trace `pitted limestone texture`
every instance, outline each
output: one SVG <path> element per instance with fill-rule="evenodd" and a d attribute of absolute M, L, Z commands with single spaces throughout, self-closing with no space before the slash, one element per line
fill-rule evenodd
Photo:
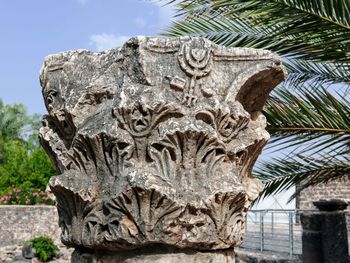
<path fill-rule="evenodd" d="M 228 48 L 217 45 L 203 38 L 159 38 L 135 37 L 126 42 L 122 47 L 96 53 L 84 50 L 70 51 L 48 56 L 41 71 L 41 83 L 48 114 L 40 131 L 41 143 L 55 164 L 59 175 L 50 180 L 49 187 L 56 197 L 63 243 L 69 246 L 106 251 L 119 251 L 143 248 L 159 244 L 177 249 L 194 249 L 203 250 L 226 249 L 238 246 L 243 242 L 247 210 L 262 189 L 262 184 L 251 175 L 253 165 L 270 135 L 265 131 L 266 121 L 261 111 L 270 91 L 286 77 L 279 57 L 269 51 L 244 48 Z"/>

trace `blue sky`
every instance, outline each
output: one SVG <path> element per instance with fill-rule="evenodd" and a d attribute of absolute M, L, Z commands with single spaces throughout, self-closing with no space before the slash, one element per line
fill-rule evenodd
<path fill-rule="evenodd" d="M 131 36 L 142 35 L 155 36 L 168 25 L 173 15 L 171 7 L 164 7 L 156 0 L 30 0 L 0 0 L 0 98 L 5 104 L 20 103 L 26 105 L 29 113 L 39 113 L 44 114 L 46 110 L 41 95 L 41 89 L 39 83 L 39 71 L 45 55 L 73 49 L 86 49 L 94 51 L 98 51 L 121 45 Z"/>

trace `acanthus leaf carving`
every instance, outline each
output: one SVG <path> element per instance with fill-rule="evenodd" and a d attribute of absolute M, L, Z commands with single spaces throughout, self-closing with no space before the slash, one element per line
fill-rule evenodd
<path fill-rule="evenodd" d="M 135 138 L 148 136 L 157 125 L 161 122 L 166 120 L 170 118 L 174 118 L 182 117 L 184 113 L 179 112 L 174 105 L 169 105 L 158 103 L 154 108 L 145 105 L 140 102 L 135 102 L 135 104 L 130 107 L 126 108 L 122 107 L 115 109 L 113 115 L 117 118 L 118 122 L 121 127 L 129 132 Z"/>
<path fill-rule="evenodd" d="M 265 128 L 266 122 L 260 111 L 269 91 L 285 77 L 279 58 L 267 51 L 220 47 L 207 40 L 194 37 L 167 39 L 141 37 L 132 39 L 119 49 L 113 49 L 98 53 L 86 51 L 70 51 L 48 57 L 42 71 L 41 81 L 44 96 L 49 113 L 40 132 L 41 142 L 53 160 L 60 174 L 50 180 L 51 191 L 56 195 L 62 230 L 62 240 L 69 246 L 105 251 L 119 251 L 150 247 L 160 243 L 166 247 L 206 250 L 225 249 L 240 245 L 243 241 L 247 210 L 261 189 L 260 181 L 252 178 L 251 171 L 256 160 L 268 138 Z"/>

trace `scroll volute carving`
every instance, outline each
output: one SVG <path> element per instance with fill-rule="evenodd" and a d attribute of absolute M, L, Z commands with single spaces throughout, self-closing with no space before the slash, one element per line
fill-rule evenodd
<path fill-rule="evenodd" d="M 261 183 L 251 176 L 251 170 L 269 136 L 265 129 L 266 121 L 260 112 L 268 94 L 285 76 L 279 57 L 270 52 L 262 50 L 220 47 L 202 38 L 156 38 L 139 37 L 131 39 L 121 48 L 98 53 L 86 51 L 72 51 L 50 56 L 46 59 L 41 74 L 41 82 L 48 113 L 44 127 L 40 129 L 41 142 L 52 158 L 60 174 L 50 180 L 49 186 L 57 198 L 63 242 L 71 246 L 115 251 L 146 247 L 155 243 L 178 248 L 221 249 L 237 246 L 243 242 L 246 211 L 261 189 Z"/>
<path fill-rule="evenodd" d="M 279 65 L 277 62 L 276 65 L 270 68 L 262 70 L 251 76 L 250 75 L 242 86 L 237 94 L 235 100 L 240 102 L 247 112 L 251 114 L 253 119 L 256 118 L 261 111 L 267 99 L 269 94 L 274 87 L 284 80 L 283 69 Z"/>

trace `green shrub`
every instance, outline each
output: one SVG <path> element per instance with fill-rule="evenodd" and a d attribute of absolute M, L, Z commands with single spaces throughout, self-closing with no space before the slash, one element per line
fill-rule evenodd
<path fill-rule="evenodd" d="M 48 157 L 42 148 L 38 145 L 32 144 L 18 140 L 13 140 L 2 144 L 0 147 L 2 150 L 2 158 L 0 161 L 0 195 L 3 195 L 15 189 L 20 189 L 23 191 L 27 189 L 34 189 L 38 188 L 41 190 L 45 189 L 50 177 L 56 173 Z"/>
<path fill-rule="evenodd" d="M 38 258 L 41 262 L 46 262 L 52 259 L 56 256 L 59 251 L 59 249 L 50 238 L 41 236 L 42 237 L 37 237 L 29 241 L 32 245 L 34 250 L 34 253 Z"/>

